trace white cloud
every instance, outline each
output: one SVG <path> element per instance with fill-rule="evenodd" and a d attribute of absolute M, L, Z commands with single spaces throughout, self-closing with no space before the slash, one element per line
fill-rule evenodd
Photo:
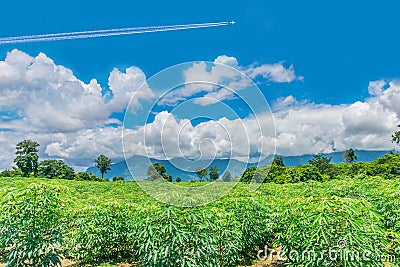
<path fill-rule="evenodd" d="M 218 120 L 207 121 L 194 126 L 188 119 L 178 119 L 166 111 L 157 114 L 153 122 L 134 130 L 130 129 L 125 131 L 124 135 L 126 154 L 138 153 L 142 155 L 147 155 L 151 157 L 174 158 L 178 157 L 195 158 L 203 157 L 204 158 L 228 158 L 232 157 L 237 158 L 244 158 L 256 154 L 262 153 L 263 131 L 263 126 L 268 129 L 274 128 L 272 118 L 263 117 L 262 125 L 258 125 L 257 121 L 254 118 L 230 120 L 224 117 Z M 273 151 L 269 151 L 264 154 L 273 153 Z"/>
<path fill-rule="evenodd" d="M 382 94 L 385 86 L 387 85 L 386 81 L 382 80 L 379 80 L 375 81 L 371 81 L 369 84 L 368 91 L 370 95 L 374 96 L 378 96 Z"/>
<path fill-rule="evenodd" d="M 249 66 L 243 66 L 239 65 L 238 60 L 234 57 L 230 57 L 225 55 L 221 55 L 216 58 L 211 66 L 205 62 L 194 63 L 192 67 L 188 68 L 184 73 L 185 82 L 186 84 L 183 89 L 177 90 L 166 96 L 160 101 L 159 105 L 169 105 L 174 106 L 178 102 L 187 99 L 192 96 L 199 93 L 204 95 L 197 98 L 194 103 L 204 106 L 210 105 L 220 101 L 231 99 L 235 97 L 235 92 L 240 91 L 253 85 L 249 78 L 254 79 L 261 77 L 265 82 L 286 83 L 304 79 L 300 76 L 296 76 L 293 65 L 286 68 L 282 62 L 271 64 L 266 64 L 260 65 L 255 63 Z"/>
<path fill-rule="evenodd" d="M 12 162 L 15 143 L 28 138 L 36 139 L 41 145 L 41 157 L 58 157 L 70 159 L 74 158 L 93 157 L 99 153 L 104 153 L 121 158 L 122 152 L 120 133 L 122 129 L 106 126 L 110 124 L 122 124 L 119 120 L 110 118 L 111 114 L 124 111 L 132 97 L 134 96 L 132 107 L 139 108 L 138 99 L 150 99 L 154 96 L 146 82 L 146 75 L 137 67 L 129 67 L 125 73 L 115 69 L 111 73 L 109 79 L 109 94 L 102 94 L 102 88 L 94 78 L 87 84 L 75 77 L 72 71 L 64 66 L 56 65 L 53 60 L 41 52 L 36 58 L 17 50 L 13 50 L 7 54 L 6 60 L 0 62 L 0 131 L 8 146 L 2 146 L 0 154 L 7 155 L 0 168 L 9 167 Z M 141 85 L 143 86 L 139 93 L 135 94 Z"/>
<path fill-rule="evenodd" d="M 284 83 L 288 83 L 297 80 L 303 80 L 303 77 L 301 76 L 298 77 L 295 73 L 293 65 L 291 65 L 287 68 L 283 66 L 283 62 L 272 64 L 264 64 L 259 66 L 255 66 L 245 69 L 244 70 L 250 78 L 254 79 L 260 76 L 272 82 Z"/>
<path fill-rule="evenodd" d="M 393 149 L 394 145 L 390 143 L 390 137 L 400 121 L 400 81 L 373 81 L 369 85 L 370 98 L 350 104 L 342 105 L 315 104 L 305 101 L 299 101 L 292 95 L 275 100 L 273 106 L 276 129 L 272 128 L 272 118 L 269 113 L 258 114 L 259 122 L 252 117 L 232 120 L 223 118 L 194 125 L 187 119 L 179 119 L 164 111 L 156 115 L 152 123 L 125 132 L 128 144 L 126 154 L 136 154 L 170 158 L 180 156 L 195 158 L 217 157 L 221 158 L 230 157 L 244 159 L 249 156 L 266 155 L 272 154 L 277 144 L 277 153 L 285 155 L 293 155 L 339 151 L 349 148 L 386 150 Z M 95 157 L 101 153 L 106 154 L 116 161 L 122 159 L 121 122 L 111 116 L 115 112 L 123 112 L 133 95 L 133 111 L 140 108 L 139 99 L 150 100 L 155 96 L 146 83 L 146 76 L 138 67 L 130 67 L 124 72 L 114 69 L 110 74 L 108 81 L 109 90 L 104 90 L 94 78 L 87 84 L 75 77 L 72 71 L 65 67 L 57 65 L 43 53 L 35 57 L 14 49 L 4 61 L 0 61 L 0 159 L 0 168 L 9 168 L 14 157 L 15 144 L 24 139 L 33 139 L 41 143 L 40 152 L 42 158 L 51 157 L 64 159 L 75 164 L 92 164 Z M 176 98 L 184 99 L 201 91 L 205 96 L 196 100 L 198 104 L 205 105 L 233 97 L 234 92 L 248 86 L 248 81 L 232 69 L 218 65 L 208 69 L 205 63 L 198 63 L 184 73 L 187 81 L 211 81 L 218 83 L 225 78 L 232 91 L 215 86 L 194 85 L 186 87 Z M 302 79 L 295 74 L 292 66 L 285 68 L 282 63 L 241 67 L 235 57 L 220 56 L 214 62 L 237 67 L 253 77 L 262 77 L 271 82 L 287 82 Z M 142 84 L 141 94 L 134 94 Z"/>

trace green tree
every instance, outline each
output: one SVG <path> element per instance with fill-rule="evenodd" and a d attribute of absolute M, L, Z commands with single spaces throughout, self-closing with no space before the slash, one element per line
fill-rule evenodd
<path fill-rule="evenodd" d="M 253 179 L 255 174 L 257 170 L 257 168 L 256 166 L 252 166 L 252 167 L 247 168 L 243 173 L 240 179 L 240 182 L 250 183 L 252 179 Z"/>
<path fill-rule="evenodd" d="M 215 181 L 216 180 L 219 178 L 219 171 L 217 167 L 218 166 L 212 166 L 211 168 L 210 166 L 209 172 L 209 176 L 211 181 Z"/>
<path fill-rule="evenodd" d="M 227 171 L 223 174 L 222 179 L 224 182 L 228 182 L 231 181 L 232 177 L 230 172 L 228 171 Z"/>
<path fill-rule="evenodd" d="M 104 178 L 104 173 L 107 173 L 108 170 L 111 170 L 110 165 L 111 167 L 111 159 L 104 155 L 99 155 L 95 161 L 95 166 L 100 170 L 102 177 L 100 178 Z"/>
<path fill-rule="evenodd" d="M 176 182 L 181 182 L 182 181 L 180 177 L 176 177 Z"/>
<path fill-rule="evenodd" d="M 397 131 L 396 130 L 392 136 L 392 140 L 391 140 L 392 142 L 397 144 L 400 145 L 400 130 Z M 400 127 L 400 124 L 397 126 Z"/>
<path fill-rule="evenodd" d="M 357 156 L 355 153 L 354 149 L 351 148 L 347 150 L 344 153 L 344 158 L 346 163 L 351 163 L 356 160 L 357 160 L 358 157 Z"/>
<path fill-rule="evenodd" d="M 272 165 L 280 166 L 284 167 L 285 166 L 284 163 L 283 158 L 282 156 L 278 156 L 274 158 L 272 162 Z"/>
<path fill-rule="evenodd" d="M 164 179 L 169 182 L 172 182 L 172 176 L 166 173 L 166 167 L 161 164 L 157 162 L 148 166 L 147 173 L 148 179 L 151 180 Z"/>
<path fill-rule="evenodd" d="M 9 170 L 7 169 L 0 172 L 0 177 L 19 177 L 23 175 L 22 171 L 18 168 L 13 167 L 11 170 Z"/>
<path fill-rule="evenodd" d="M 38 172 L 39 176 L 46 178 L 53 179 L 53 178 L 62 179 L 66 179 L 70 180 L 74 179 L 74 172 L 73 168 L 67 165 L 64 161 L 60 160 L 46 160 L 41 162 L 40 161 L 38 168 Z"/>
<path fill-rule="evenodd" d="M 327 157 L 320 155 L 314 155 L 313 158 L 308 161 L 311 166 L 315 166 L 318 170 L 319 172 L 323 174 L 324 173 L 329 169 L 331 160 L 331 157 Z"/>
<path fill-rule="evenodd" d="M 101 178 L 92 173 L 80 172 L 74 174 L 74 180 L 85 181 L 103 181 L 105 180 Z"/>
<path fill-rule="evenodd" d="M 38 147 L 40 146 L 37 142 L 30 140 L 25 140 L 20 142 L 16 145 L 16 157 L 14 160 L 15 163 L 22 172 L 24 177 L 28 177 L 32 171 L 36 177 L 37 173 L 39 156 L 38 155 Z"/>
<path fill-rule="evenodd" d="M 202 179 L 208 175 L 208 174 L 207 170 L 203 167 L 198 167 L 196 170 L 196 172 L 197 176 L 201 179 L 199 180 L 204 180 Z"/>
<path fill-rule="evenodd" d="M 118 181 L 124 181 L 125 180 L 124 177 L 120 176 L 113 176 L 112 180 L 113 182 Z"/>

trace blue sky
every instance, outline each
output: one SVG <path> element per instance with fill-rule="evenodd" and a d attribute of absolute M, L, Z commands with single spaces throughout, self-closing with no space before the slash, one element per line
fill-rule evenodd
<path fill-rule="evenodd" d="M 78 40 L 59 42 L 16 45 L 8 45 L 0 47 L 0 55 L 5 56 L 6 52 L 14 48 L 33 54 L 44 51 L 59 64 L 70 67 L 79 78 L 87 81 L 95 76 L 100 81 L 105 81 L 112 68 L 117 67 L 122 68 L 134 65 L 140 67 L 148 77 L 166 67 L 188 61 L 199 60 L 212 60 L 222 54 L 234 56 L 244 65 L 254 62 L 275 62 L 284 60 L 288 64 L 294 64 L 298 73 L 306 77 L 304 84 L 297 84 L 295 89 L 292 85 L 276 88 L 270 88 L 271 98 L 289 93 L 318 102 L 338 103 L 355 101 L 368 96 L 367 88 L 369 81 L 385 78 L 397 78 L 399 74 L 400 56 L 396 34 L 398 28 L 397 11 L 400 7 L 398 1 L 350 1 L 245 1 L 205 1 L 189 3 L 185 1 L 120 1 L 105 2 L 73 1 L 6 1 L 2 6 L 1 25 L 8 25 L 1 30 L 1 35 L 6 36 L 94 29 L 103 29 L 136 26 L 163 25 L 198 22 L 228 21 L 232 19 L 238 22 L 234 27 L 228 27 L 105 38 L 90 40 Z"/>
<path fill-rule="evenodd" d="M 76 78 L 88 84 L 94 77 L 103 89 L 107 90 L 110 73 L 117 67 L 123 73 L 129 66 L 137 66 L 147 78 L 170 66 L 191 61 L 213 61 L 218 57 L 224 55 L 235 58 L 242 70 L 257 65 L 281 63 L 288 70 L 292 64 L 297 77 L 305 77 L 288 82 L 276 82 L 260 77 L 254 78 L 270 104 L 277 109 L 282 106 L 283 111 L 276 114 L 277 123 L 282 119 L 282 125 L 293 125 L 297 120 L 302 126 L 298 129 L 304 129 L 304 125 L 318 126 L 318 118 L 311 122 L 298 121 L 308 110 L 326 112 L 329 119 L 332 110 L 339 110 L 340 117 L 355 108 L 361 119 L 350 122 L 352 116 L 341 118 L 343 136 L 342 140 L 329 140 L 324 130 L 310 142 L 317 145 L 321 138 L 323 143 L 305 152 L 330 151 L 325 145 L 334 142 L 338 144 L 333 150 L 353 146 L 362 149 L 391 149 L 391 144 L 384 145 L 392 128 L 386 125 L 372 131 L 364 120 L 365 116 L 371 117 L 370 111 L 377 116 L 389 115 L 391 125 L 398 122 L 396 103 L 387 104 L 387 99 L 397 97 L 397 89 L 400 76 L 400 57 L 398 36 L 398 12 L 400 5 L 397 1 L 253 1 L 116 1 L 91 3 L 87 1 L 8 1 L 2 4 L 0 37 L 36 34 L 128 27 L 228 21 L 234 20 L 238 23 L 233 26 L 93 39 L 76 40 L 42 43 L 32 43 L 0 46 L 0 60 L 4 60 L 9 52 L 16 48 L 34 57 L 41 52 L 56 63 L 71 70 Z M 280 146 L 280 142 L 287 142 L 296 134 L 281 129 L 282 139 L 276 141 L 283 154 L 299 154 L 301 149 L 309 147 L 310 143 L 304 143 L 296 149 Z M 46 153 L 43 147 L 43 156 L 64 158 L 73 162 L 75 157 L 65 152 L 74 148 L 64 147 L 64 153 Z M 111 109 L 109 118 L 122 119 L 123 110 Z M 379 144 L 366 144 L 378 136 L 378 129 L 383 133 Z M 377 94 L 372 96 L 374 81 L 382 81 Z M 84 128 L 95 131 L 102 127 L 94 124 Z M 294 116 L 290 122 L 283 121 L 295 112 L 299 117 Z M 17 131 L 10 126 L 6 126 L 2 131 Z M 18 114 L 10 110 L 2 110 L 3 114 Z M 361 133 L 366 142 L 357 143 Z M 122 158 L 116 151 L 110 153 L 116 158 Z M 2 115 L 2 122 L 10 121 L 9 117 Z"/>

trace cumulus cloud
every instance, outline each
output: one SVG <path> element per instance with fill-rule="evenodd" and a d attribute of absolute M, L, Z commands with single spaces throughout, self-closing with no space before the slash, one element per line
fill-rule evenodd
<path fill-rule="evenodd" d="M 160 105 L 169 105 L 173 106 L 180 101 L 184 100 L 196 94 L 203 93 L 203 96 L 196 99 L 195 103 L 204 106 L 210 105 L 219 101 L 228 100 L 234 98 L 236 92 L 252 86 L 252 81 L 248 78 L 255 79 L 261 77 L 264 82 L 287 83 L 297 80 L 302 80 L 303 76 L 297 76 L 292 65 L 286 68 L 282 62 L 271 64 L 265 64 L 261 65 L 254 63 L 248 66 L 241 66 L 236 58 L 224 55 L 221 55 L 216 58 L 211 66 L 205 62 L 194 63 L 192 67 L 188 68 L 184 73 L 185 87 L 165 97 L 160 103 Z"/>
<path fill-rule="evenodd" d="M 372 81 L 368 87 L 370 98 L 350 104 L 337 105 L 319 104 L 297 99 L 291 95 L 277 99 L 273 104 L 273 114 L 265 113 L 257 114 L 258 120 L 253 116 L 232 120 L 225 118 L 203 122 L 195 125 L 188 119 L 175 117 L 166 110 L 156 114 L 154 121 L 134 129 L 124 129 L 125 140 L 128 145 L 124 148 L 128 155 L 148 155 L 152 157 L 231 158 L 244 159 L 261 155 L 271 155 L 276 150 L 278 154 L 295 155 L 341 151 L 351 147 L 358 149 L 385 150 L 394 149 L 389 138 L 400 121 L 400 81 Z M 140 109 L 140 100 L 154 99 L 154 94 L 147 84 L 145 74 L 138 67 L 131 67 L 123 71 L 115 69 L 109 74 L 108 87 L 104 88 L 94 79 L 87 83 L 76 78 L 70 69 L 59 65 L 42 53 L 34 57 L 14 49 L 0 64 L 0 153 L 0 168 L 9 168 L 14 157 L 15 144 L 24 139 L 34 139 L 41 144 L 41 158 L 59 158 L 75 164 L 93 164 L 93 158 L 101 153 L 110 156 L 116 161 L 123 158 L 121 135 L 123 128 L 120 121 L 112 114 L 124 111 L 132 98 L 132 113 Z M 234 97 L 234 93 L 250 85 L 249 80 L 244 78 L 243 73 L 253 78 L 259 77 L 269 82 L 289 82 L 303 78 L 296 75 L 292 66 L 284 67 L 283 63 L 243 66 L 233 57 L 219 56 L 211 68 L 203 62 L 197 63 L 183 73 L 187 82 L 210 81 L 215 84 L 190 84 L 170 101 L 174 102 L 201 93 L 196 103 L 205 106 Z M 239 68 L 242 74 L 235 71 L 231 67 Z M 217 85 L 222 82 L 230 89 Z M 218 63 L 230 66 L 221 67 Z"/>
<path fill-rule="evenodd" d="M 265 64 L 258 66 L 253 66 L 244 70 L 250 78 L 254 79 L 260 76 L 270 81 L 280 83 L 288 83 L 297 80 L 303 80 L 303 76 L 296 76 L 293 65 L 291 65 L 287 68 L 283 66 L 283 62 L 273 64 Z"/>
<path fill-rule="evenodd" d="M 138 99 L 150 99 L 154 96 L 147 84 L 145 74 L 137 67 L 128 68 L 124 73 L 115 68 L 111 73 L 109 79 L 109 89 L 104 91 L 94 78 L 87 84 L 75 77 L 72 71 L 64 66 L 56 65 L 53 60 L 42 53 L 34 57 L 18 50 L 13 50 L 7 54 L 6 60 L 0 62 L 0 130 L 4 138 L 8 135 L 7 145 L 12 143 L 12 147 L 2 148 L 1 154 L 6 154 L 8 160 L 3 161 L 5 166 L 10 166 L 15 143 L 29 137 L 40 141 L 43 156 L 66 158 L 85 156 L 92 157 L 101 151 L 114 155 L 120 146 L 101 147 L 101 143 L 109 140 L 110 135 L 120 142 L 121 138 L 115 135 L 118 128 L 107 126 L 111 124 L 122 124 L 119 120 L 110 117 L 114 112 L 123 112 L 130 100 L 134 96 L 132 107 L 139 108 Z M 143 86 L 139 93 L 135 94 L 141 85 Z M 121 158 L 121 152 L 117 153 Z"/>
<path fill-rule="evenodd" d="M 230 120 L 224 117 L 217 120 L 211 120 L 194 126 L 189 119 L 178 119 L 172 114 L 164 110 L 156 115 L 154 121 L 136 129 L 125 129 L 124 135 L 125 151 L 128 154 L 139 153 L 150 157 L 171 159 L 172 158 L 181 157 L 194 159 L 205 158 L 245 158 L 253 155 L 268 154 L 272 154 L 274 147 L 271 150 L 263 152 L 263 134 L 272 134 L 271 129 L 273 129 L 273 121 L 270 115 L 268 119 L 265 115 L 260 123 L 254 118 L 240 119 Z"/>
<path fill-rule="evenodd" d="M 276 146 L 276 153 L 283 155 L 296 155 L 326 153 L 352 148 L 370 150 L 391 150 L 395 147 L 390 141 L 391 134 L 395 131 L 400 121 L 400 111 L 397 104 L 400 96 L 400 88 L 399 83 L 394 81 L 384 85 L 386 89 L 383 89 L 379 95 L 374 95 L 362 102 L 358 101 L 354 103 L 337 105 L 317 104 L 306 101 L 298 101 L 295 97 L 291 96 L 281 98 L 276 101 L 273 116 L 276 128 L 274 130 L 271 114 L 267 113 L 257 115 L 258 119 L 254 117 L 232 120 L 222 118 L 216 121 L 210 121 L 194 126 L 186 119 L 179 120 L 167 112 L 162 112 L 156 116 L 154 122 L 148 124 L 129 133 L 128 144 L 133 144 L 132 151 L 139 151 L 152 157 L 163 155 L 167 158 L 180 157 L 197 158 L 201 153 L 199 146 L 203 140 L 211 140 L 213 147 L 209 147 L 207 156 L 230 157 L 241 159 L 248 157 L 257 156 L 261 153 L 265 156 L 273 154 Z M 136 144 L 146 144 L 139 148 Z"/>

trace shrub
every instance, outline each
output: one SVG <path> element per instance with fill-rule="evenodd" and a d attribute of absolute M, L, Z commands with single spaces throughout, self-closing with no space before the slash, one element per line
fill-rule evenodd
<path fill-rule="evenodd" d="M 288 217 L 284 219 L 287 224 L 277 242 L 281 244 L 284 251 L 288 252 L 286 264 L 290 266 L 383 266 L 378 256 L 387 255 L 385 248 L 389 245 L 384 235 L 382 220 L 379 214 L 375 213 L 372 206 L 364 200 L 348 199 L 335 197 L 321 198 L 310 197 L 305 199 L 295 199 L 286 204 L 289 211 L 284 215 Z M 370 252 L 372 257 L 370 259 L 363 257 L 365 253 Z M 331 257 L 327 252 L 334 251 L 335 257 Z M 339 253 L 350 256 L 338 257 Z M 352 259 L 353 255 L 357 259 Z"/>
<path fill-rule="evenodd" d="M 9 267 L 30 266 L 34 266 L 43 267 L 60 265 L 61 253 L 61 245 L 63 241 L 60 221 L 61 209 L 59 194 L 60 188 L 52 188 L 44 184 L 30 184 L 25 190 L 9 192 L 3 196 L 2 213 L 0 224 L 0 247 L 3 249 L 7 247 L 9 248 L 3 259 Z"/>
<path fill-rule="evenodd" d="M 64 161 L 60 160 L 45 160 L 39 163 L 38 172 L 39 176 L 46 178 L 53 179 L 53 178 L 70 180 L 74 179 L 74 172 L 73 168 L 67 165 Z"/>
<path fill-rule="evenodd" d="M 77 180 L 81 181 L 85 180 L 90 181 L 103 181 L 105 180 L 101 178 L 92 173 L 80 172 L 79 172 L 75 174 L 74 179 Z"/>
<path fill-rule="evenodd" d="M 10 170 L 5 170 L 0 172 L 0 177 L 18 177 L 23 176 L 23 175 L 22 171 L 18 168 L 14 168 Z"/>
<path fill-rule="evenodd" d="M 256 165 L 251 167 L 247 168 L 243 173 L 240 179 L 240 182 L 250 183 L 253 178 L 255 173 L 256 173 L 257 169 Z"/>
<path fill-rule="evenodd" d="M 73 216 L 65 241 L 65 253 L 68 257 L 85 262 L 90 262 L 107 259 L 112 259 L 116 260 L 125 258 L 132 254 L 133 237 L 131 236 L 135 234 L 133 219 L 128 208 L 115 203 L 112 204 L 94 207 L 76 212 Z"/>

